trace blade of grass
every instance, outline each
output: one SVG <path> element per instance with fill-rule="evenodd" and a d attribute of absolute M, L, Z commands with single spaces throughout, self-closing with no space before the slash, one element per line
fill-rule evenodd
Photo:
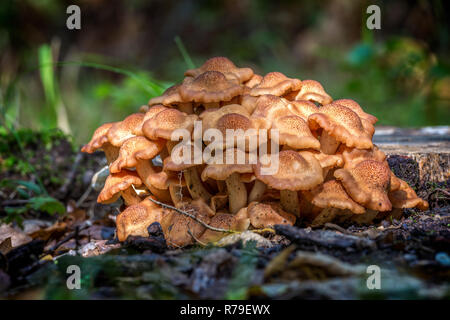
<path fill-rule="evenodd" d="M 178 36 L 177 35 L 174 39 L 175 42 L 186 64 L 189 69 L 194 69 L 195 67 L 195 65 L 192 60 L 183 43 L 180 37 Z"/>

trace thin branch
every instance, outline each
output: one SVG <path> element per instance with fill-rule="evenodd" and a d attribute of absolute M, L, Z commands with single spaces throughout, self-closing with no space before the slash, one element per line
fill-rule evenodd
<path fill-rule="evenodd" d="M 209 225 L 199 219 L 193 215 L 177 208 L 173 206 L 169 205 L 153 199 L 150 196 L 148 199 L 153 202 L 165 208 L 171 209 L 179 213 L 189 217 L 199 223 L 206 228 L 210 229 L 210 230 L 218 232 L 231 233 L 236 233 L 236 232 L 232 230 L 228 230 L 220 228 L 216 228 Z"/>

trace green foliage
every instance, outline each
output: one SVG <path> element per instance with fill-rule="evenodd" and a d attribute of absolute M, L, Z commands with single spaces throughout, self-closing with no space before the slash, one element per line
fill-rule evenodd
<path fill-rule="evenodd" d="M 23 220 L 23 215 L 31 210 L 33 210 L 50 214 L 62 214 L 65 212 L 65 208 L 63 204 L 55 198 L 49 196 L 44 188 L 39 185 L 31 181 L 15 180 L 3 179 L 0 183 L 0 188 L 9 188 L 14 190 L 20 197 L 19 201 L 17 206 L 6 206 L 4 209 L 7 215 L 3 220 L 7 223 L 13 222 L 14 221 L 21 225 Z"/>

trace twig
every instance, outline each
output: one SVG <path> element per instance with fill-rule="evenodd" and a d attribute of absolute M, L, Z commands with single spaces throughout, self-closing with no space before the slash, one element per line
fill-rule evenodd
<path fill-rule="evenodd" d="M 236 233 L 236 232 L 232 230 L 228 230 L 220 228 L 213 227 L 207 224 L 199 219 L 193 215 L 192 215 L 185 211 L 179 209 L 175 207 L 161 202 L 153 199 L 149 197 L 148 199 L 153 202 L 165 208 L 171 209 L 179 213 L 187 216 L 199 223 L 206 228 L 217 232 L 232 233 Z"/>
<path fill-rule="evenodd" d="M 333 223 L 328 222 L 324 224 L 324 227 L 341 232 L 341 233 L 346 234 L 353 235 L 353 233 L 348 231 L 342 227 Z"/>
<path fill-rule="evenodd" d="M 73 163 L 70 171 L 66 177 L 64 184 L 60 187 L 59 192 L 61 194 L 65 196 L 67 192 L 69 187 L 74 179 L 78 169 L 79 165 L 83 158 L 84 154 L 80 152 L 78 152 Z"/>
<path fill-rule="evenodd" d="M 90 184 L 89 186 L 83 194 L 76 203 L 76 207 L 79 208 L 80 208 L 80 207 L 90 194 L 92 190 L 92 186 Z"/>
<path fill-rule="evenodd" d="M 197 242 L 201 245 L 204 246 L 206 246 L 206 244 L 198 239 L 198 238 L 195 237 L 191 231 L 189 227 L 188 229 L 188 234 Z"/>

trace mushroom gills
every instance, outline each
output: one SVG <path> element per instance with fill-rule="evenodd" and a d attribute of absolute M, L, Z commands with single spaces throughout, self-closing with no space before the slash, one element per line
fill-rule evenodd
<path fill-rule="evenodd" d="M 260 201 L 262 198 L 264 193 L 267 188 L 267 185 L 261 181 L 257 179 L 257 181 L 256 179 L 254 185 L 250 193 L 248 199 L 248 203 L 255 201 Z"/>

